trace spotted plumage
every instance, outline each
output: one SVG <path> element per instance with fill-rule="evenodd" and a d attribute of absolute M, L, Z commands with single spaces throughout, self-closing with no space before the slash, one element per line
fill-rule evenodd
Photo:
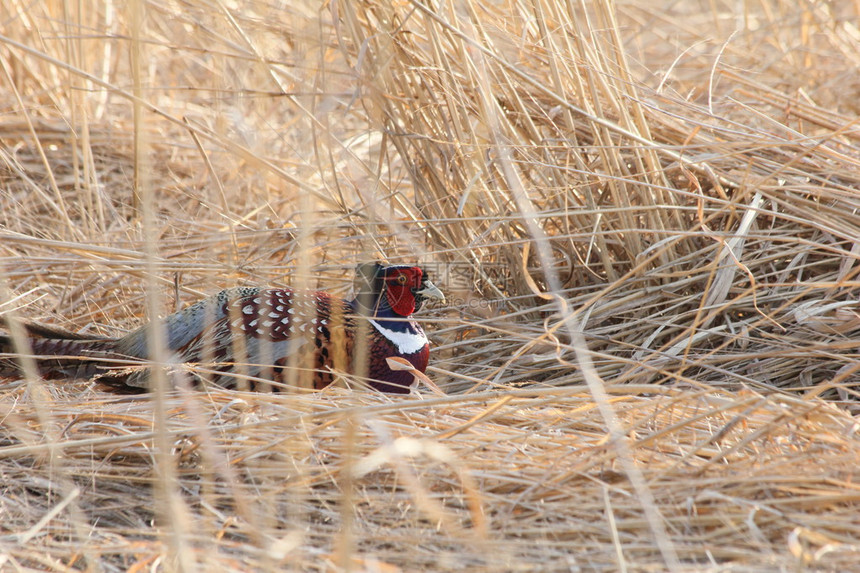
<path fill-rule="evenodd" d="M 429 343 L 421 327 L 411 317 L 426 298 L 445 299 L 419 267 L 373 264 L 359 265 L 356 274 L 356 298 L 349 301 L 324 293 L 250 287 L 230 288 L 162 319 L 170 362 L 200 364 L 201 379 L 210 379 L 221 386 L 258 388 L 306 381 L 318 390 L 332 383 L 338 371 L 367 376 L 368 384 L 385 392 L 407 392 L 415 377 L 410 372 L 390 369 L 386 358 L 402 357 L 423 373 L 429 360 Z M 146 325 L 118 339 L 83 336 L 40 325 L 26 324 L 25 329 L 42 374 L 49 378 L 97 376 L 100 381 L 113 385 L 146 388 L 150 371 L 146 367 L 116 368 L 123 361 L 148 358 Z M 18 373 L 10 336 L 0 334 L 0 375 L 7 376 Z"/>

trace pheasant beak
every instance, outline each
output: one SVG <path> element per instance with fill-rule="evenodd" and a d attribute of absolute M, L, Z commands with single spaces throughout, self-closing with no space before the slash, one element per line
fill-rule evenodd
<path fill-rule="evenodd" d="M 445 304 L 446 300 L 443 292 L 430 281 L 425 279 L 424 283 L 424 287 L 420 290 L 415 291 L 415 294 L 427 299 L 435 299 L 440 300 L 442 304 Z"/>

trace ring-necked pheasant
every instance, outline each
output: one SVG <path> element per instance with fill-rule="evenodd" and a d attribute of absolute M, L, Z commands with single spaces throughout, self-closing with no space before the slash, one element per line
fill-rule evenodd
<path fill-rule="evenodd" d="M 407 393 L 415 377 L 407 370 L 392 370 L 385 359 L 400 356 L 422 373 L 428 364 L 429 344 L 421 326 L 410 318 L 426 299 L 445 299 L 442 293 L 418 266 L 370 264 L 359 265 L 356 272 L 355 299 L 348 301 L 323 292 L 304 292 L 288 288 L 274 289 L 243 287 L 228 289 L 162 319 L 170 362 L 200 363 L 216 372 L 210 377 L 217 384 L 228 387 L 244 386 L 243 380 L 260 378 L 278 383 L 288 383 L 289 366 L 311 366 L 313 388 L 321 389 L 333 381 L 332 369 L 368 375 L 368 384 L 381 391 Z M 146 388 L 149 371 L 145 368 L 116 370 L 117 361 L 148 358 L 146 325 L 119 339 L 80 335 L 37 324 L 24 324 L 32 352 L 37 358 L 40 373 L 47 378 L 98 376 L 99 380 L 108 384 Z M 0 377 L 18 374 L 18 363 L 12 356 L 0 357 Z M 0 334 L 0 355 L 13 353 L 11 336 Z M 359 343 L 357 336 L 367 336 L 365 345 Z M 367 357 L 360 365 L 359 356 Z"/>

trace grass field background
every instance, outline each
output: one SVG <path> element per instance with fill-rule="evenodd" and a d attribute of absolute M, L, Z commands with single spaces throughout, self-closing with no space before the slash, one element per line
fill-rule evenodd
<path fill-rule="evenodd" d="M 117 396 L 87 381 L 40 382 L 34 372 L 0 385 L 0 570 L 618 571 L 851 570 L 858 552 L 856 411 L 860 179 L 860 9 L 856 2 L 690 1 L 263 2 L 11 1 L 0 4 L 0 314 L 114 337 L 226 287 L 245 284 L 288 285 L 348 294 L 357 261 L 420 262 L 448 295 L 448 303 L 419 313 L 434 343 L 428 375 L 449 394 L 393 397 L 338 385 L 320 393 L 255 394 L 215 389 L 191 392 L 165 388 L 146 396 Z"/>

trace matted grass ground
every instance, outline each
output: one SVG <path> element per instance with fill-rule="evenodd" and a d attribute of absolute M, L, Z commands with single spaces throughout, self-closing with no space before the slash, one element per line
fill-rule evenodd
<path fill-rule="evenodd" d="M 348 293 L 353 266 L 363 260 L 420 261 L 447 292 L 449 304 L 421 312 L 435 345 L 429 374 L 449 395 L 394 397 L 336 387 L 320 393 L 265 395 L 218 390 L 118 396 L 85 381 L 42 384 L 33 376 L 0 385 L 0 570 L 150 570 L 473 571 L 852 570 L 858 549 L 858 444 L 855 411 L 860 317 L 858 313 L 860 14 L 852 3 L 740 2 L 416 2 L 153 2 L 12 2 L 0 4 L 0 313 L 89 332 L 120 335 L 146 319 L 236 284 L 283 284 Z"/>

